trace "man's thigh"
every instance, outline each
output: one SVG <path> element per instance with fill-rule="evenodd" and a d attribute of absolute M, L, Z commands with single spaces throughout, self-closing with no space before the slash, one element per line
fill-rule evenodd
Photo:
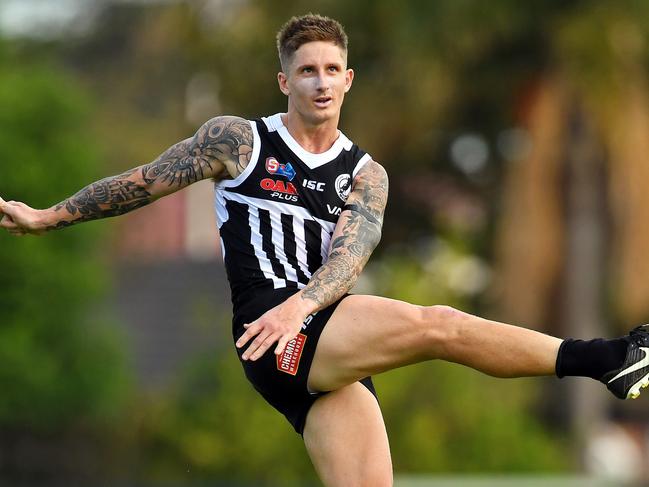
<path fill-rule="evenodd" d="M 388 440 L 381 412 L 376 398 L 360 383 L 356 382 L 321 397 L 313 405 L 308 413 L 303 436 L 307 450 L 317 472 L 326 487 L 392 487 L 392 468 Z"/>
<path fill-rule="evenodd" d="M 352 295 L 342 300 L 328 321 L 319 340 L 309 374 L 308 385 L 311 390 L 320 391 L 334 390 L 368 376 L 398 367 L 424 360 L 425 344 L 428 340 L 429 329 L 422 325 L 424 319 L 423 308 L 400 301 L 374 296 Z"/>

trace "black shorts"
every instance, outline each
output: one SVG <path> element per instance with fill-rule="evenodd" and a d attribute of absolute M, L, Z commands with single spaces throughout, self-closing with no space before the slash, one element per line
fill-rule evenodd
<path fill-rule="evenodd" d="M 326 324 L 343 297 L 337 302 L 307 318 L 298 336 L 287 345 L 283 354 L 279 356 L 274 355 L 274 347 L 270 347 L 263 356 L 255 361 L 242 361 L 241 356 L 248 346 L 250 342 L 237 351 L 247 378 L 268 403 L 284 415 L 299 434 L 303 433 L 307 414 L 313 403 L 327 392 L 309 392 L 307 385 L 308 376 L 319 338 Z M 299 290 L 295 289 L 278 289 L 271 292 L 259 293 L 236 311 L 233 320 L 233 333 L 235 342 L 245 331 L 243 325 L 259 318 L 263 313 L 284 301 Z M 360 381 L 376 398 L 376 393 L 371 378 L 367 377 Z"/>

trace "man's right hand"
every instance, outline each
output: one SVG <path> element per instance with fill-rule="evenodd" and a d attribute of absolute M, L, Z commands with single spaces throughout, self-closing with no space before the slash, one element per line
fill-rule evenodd
<path fill-rule="evenodd" d="M 27 234 L 40 235 L 46 232 L 47 228 L 42 218 L 43 210 L 34 209 L 23 203 L 12 201 L 7 202 L 0 198 L 0 228 L 3 228 L 13 235 L 18 236 L 22 236 Z"/>

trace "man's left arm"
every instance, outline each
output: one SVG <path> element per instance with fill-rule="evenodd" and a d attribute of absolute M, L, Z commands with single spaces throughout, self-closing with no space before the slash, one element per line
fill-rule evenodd
<path fill-rule="evenodd" d="M 354 181 L 352 190 L 344 207 L 333 234 L 328 259 L 313 275 L 307 286 L 297 296 L 307 304 L 305 317 L 334 303 L 353 287 L 373 251 L 380 241 L 384 210 L 387 202 L 388 186 L 387 174 L 382 166 L 374 161 L 369 161 L 358 173 Z"/>
<path fill-rule="evenodd" d="M 388 195 L 388 179 L 386 171 L 380 164 L 370 160 L 360 170 L 354 180 L 352 190 L 342 211 L 333 234 L 328 259 L 313 275 L 306 287 L 283 303 L 268 311 L 253 323 L 246 325 L 246 331 L 237 342 L 237 347 L 242 348 L 252 337 L 256 337 L 243 354 L 244 359 L 257 360 L 276 342 L 275 354 L 281 353 L 287 343 L 296 336 L 307 316 L 334 303 L 353 287 L 374 249 L 380 241 L 383 217 Z"/>

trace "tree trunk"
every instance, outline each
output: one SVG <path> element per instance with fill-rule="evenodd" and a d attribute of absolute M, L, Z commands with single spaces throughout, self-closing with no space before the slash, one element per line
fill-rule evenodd
<path fill-rule="evenodd" d="M 570 113 L 568 146 L 566 153 L 565 218 L 566 226 L 565 273 L 563 281 L 563 300 L 562 319 L 567 336 L 589 338 L 607 335 L 603 314 L 603 298 L 604 266 L 606 256 L 605 243 L 605 202 L 604 151 L 596 136 L 594 128 L 580 105 L 576 102 Z M 602 385 L 591 380 L 578 379 L 570 381 L 569 396 L 569 420 L 582 445 L 605 419 L 606 414 L 607 398 L 602 389 Z"/>

